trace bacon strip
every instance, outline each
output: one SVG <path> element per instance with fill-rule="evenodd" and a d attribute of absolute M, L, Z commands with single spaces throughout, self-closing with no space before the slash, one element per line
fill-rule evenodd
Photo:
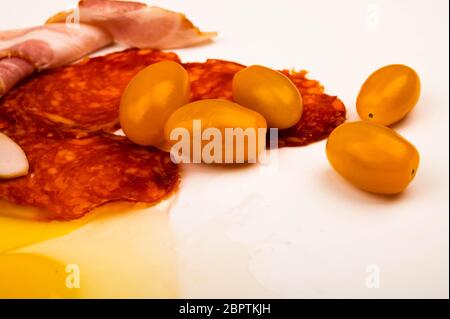
<path fill-rule="evenodd" d="M 92 24 L 100 27 L 109 32 L 113 37 L 116 42 L 137 48 L 170 49 L 186 47 L 201 44 L 210 41 L 217 34 L 214 32 L 202 32 L 196 27 L 182 14 L 164 9 L 154 6 L 149 7 L 145 4 L 136 2 L 103 0 L 81 0 L 77 9 L 66 12 L 59 13 L 49 19 L 47 23 L 68 21 Z"/>
<path fill-rule="evenodd" d="M 89 25 L 79 25 L 76 27 L 70 27 L 61 23 L 18 30 L 0 32 L 0 97 L 11 89 L 16 83 L 32 74 L 36 68 L 38 70 L 57 67 L 77 60 L 82 57 L 111 43 L 112 39 L 108 33 L 97 27 Z"/>
<path fill-rule="evenodd" d="M 53 24 L 20 30 L 0 32 L 0 58 L 9 57 L 20 57 L 32 63 L 38 70 L 48 68 L 52 68 L 72 62 L 111 43 L 112 40 L 108 33 L 97 27 L 89 25 L 70 26 L 62 23 Z"/>

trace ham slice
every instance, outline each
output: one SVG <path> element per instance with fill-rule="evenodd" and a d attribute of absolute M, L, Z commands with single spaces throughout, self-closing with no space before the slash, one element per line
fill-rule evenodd
<path fill-rule="evenodd" d="M 138 48 L 167 49 L 180 48 L 209 42 L 217 34 L 213 32 L 202 32 L 190 21 L 182 14 L 160 8 L 153 6 L 150 7 L 145 4 L 136 2 L 103 0 L 83 0 L 79 2 L 78 11 L 72 11 L 60 13 L 49 19 L 47 22 L 56 22 L 69 21 L 68 19 L 78 19 L 82 23 L 92 24 L 100 27 L 109 32 L 113 37 L 116 42 Z"/>

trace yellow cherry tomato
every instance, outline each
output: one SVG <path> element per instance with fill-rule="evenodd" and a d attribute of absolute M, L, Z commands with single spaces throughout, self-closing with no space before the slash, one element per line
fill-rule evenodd
<path fill-rule="evenodd" d="M 267 125 L 265 119 L 261 114 L 230 101 L 219 99 L 208 99 L 190 103 L 181 107 L 172 114 L 165 125 L 164 132 L 166 141 L 173 146 L 182 142 L 179 133 L 181 129 L 188 132 L 189 144 L 184 150 L 183 156 L 186 160 L 186 149 L 189 149 L 188 159 L 195 162 L 218 163 L 233 163 L 256 162 L 257 156 L 264 148 Z M 194 147 L 197 139 L 199 148 Z"/>
<path fill-rule="evenodd" d="M 421 85 L 419 75 L 411 68 L 404 65 L 388 65 L 376 71 L 370 75 L 363 85 L 359 93 L 356 104 L 358 113 L 361 119 L 372 122 L 384 125 L 390 125 L 399 121 L 405 117 L 413 108 L 416 105 L 419 98 Z"/>
<path fill-rule="evenodd" d="M 189 101 L 190 91 L 190 84 L 187 72 L 180 64 L 170 61 L 163 61 L 151 65 L 147 67 L 140 72 L 131 80 L 123 94 L 120 106 L 120 123 L 125 134 L 130 140 L 137 144 L 144 145 L 152 145 L 157 146 L 164 141 L 164 135 L 163 131 L 165 123 L 171 114 L 177 109 Z"/>
<path fill-rule="evenodd" d="M 366 191 L 383 194 L 393 194 L 402 192 L 415 177 L 419 163 L 419 153 L 411 143 L 391 129 L 384 126 L 368 122 L 351 122 L 342 124 L 331 133 L 327 141 L 326 150 L 328 159 L 335 170 L 354 185 Z"/>
<path fill-rule="evenodd" d="M 288 77 L 281 73 L 262 66 L 255 65 L 246 68 L 236 73 L 233 79 L 232 86 L 233 99 L 238 103 L 248 108 L 255 110 L 264 116 L 267 122 L 269 127 L 284 129 L 288 128 L 296 124 L 300 120 L 303 110 L 303 105 L 302 98 L 297 88 Z"/>

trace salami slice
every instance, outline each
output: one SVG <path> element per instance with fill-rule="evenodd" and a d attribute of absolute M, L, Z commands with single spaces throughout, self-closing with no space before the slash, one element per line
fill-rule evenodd
<path fill-rule="evenodd" d="M 29 175 L 11 180 L 0 181 L 0 198 L 21 205 L 33 206 L 41 209 L 48 214 L 37 217 L 43 220 L 72 220 L 80 217 L 97 207 L 110 202 L 122 201 L 153 203 L 162 199 L 176 188 L 179 180 L 178 167 L 171 162 L 169 154 L 153 148 L 145 148 L 131 143 L 128 139 L 110 134 L 100 134 L 82 139 L 67 138 L 57 132 L 41 126 L 25 126 L 21 123 L 15 123 L 0 114 L 0 131 L 4 132 L 24 149 L 30 165 Z"/>
<path fill-rule="evenodd" d="M 6 111 L 16 117 L 21 117 L 21 121 L 28 120 L 33 121 L 37 118 L 45 122 L 47 126 L 53 126 L 63 131 L 70 132 L 79 137 L 85 136 L 93 132 L 104 131 L 113 131 L 119 128 L 118 113 L 121 96 L 129 81 L 141 70 L 150 64 L 164 60 L 179 61 L 176 54 L 158 51 L 130 49 L 104 56 L 88 59 L 79 63 L 43 72 L 33 77 L 7 94 L 0 104 Z"/>

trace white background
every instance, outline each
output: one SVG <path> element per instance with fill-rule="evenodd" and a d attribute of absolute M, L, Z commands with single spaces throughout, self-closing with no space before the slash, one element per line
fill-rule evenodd
<path fill-rule="evenodd" d="M 183 181 L 170 215 L 177 242 L 181 297 L 362 297 L 448 297 L 449 291 L 449 151 L 448 0 L 419 1 L 405 0 L 281 1 L 245 0 L 209 1 L 192 0 L 187 1 L 150 1 L 163 7 L 184 13 L 205 31 L 219 31 L 215 44 L 176 51 L 183 61 L 202 61 L 208 58 L 221 58 L 248 64 L 261 64 L 276 68 L 308 69 L 312 78 L 320 79 L 329 94 L 339 95 L 347 107 L 349 120 L 356 120 L 355 101 L 360 87 L 368 75 L 379 67 L 393 63 L 407 64 L 417 70 L 422 80 L 422 94 L 419 103 L 412 113 L 394 128 L 418 147 L 421 157 L 421 163 L 415 180 L 402 195 L 390 198 L 368 194 L 352 187 L 332 170 L 326 159 L 323 142 L 301 148 L 281 149 L 277 163 L 265 170 L 255 166 L 246 168 L 184 167 Z M 73 7 L 76 1 L 40 0 L 1 1 L 0 8 L 0 30 L 39 24 L 56 11 Z M 380 285 L 378 289 L 368 289 L 366 283 L 370 264 L 380 271 Z"/>

